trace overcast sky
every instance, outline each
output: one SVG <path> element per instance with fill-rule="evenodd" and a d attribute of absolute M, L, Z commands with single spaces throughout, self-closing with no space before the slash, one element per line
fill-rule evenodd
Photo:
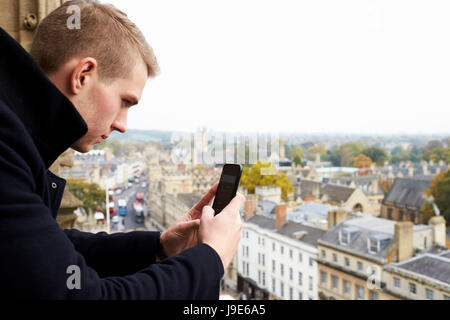
<path fill-rule="evenodd" d="M 161 69 L 159 77 L 149 80 L 140 104 L 129 112 L 128 128 L 140 129 L 185 130 L 190 131 L 204 125 L 211 130 L 234 131 L 376 133 L 450 133 L 450 1 L 389 1 L 249 0 L 145 0 L 109 0 L 125 12 L 141 29 L 156 53 Z"/>

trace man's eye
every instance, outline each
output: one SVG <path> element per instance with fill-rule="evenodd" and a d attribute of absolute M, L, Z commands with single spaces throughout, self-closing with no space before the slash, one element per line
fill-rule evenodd
<path fill-rule="evenodd" d="M 128 99 L 124 99 L 122 100 L 125 105 L 126 107 L 127 105 L 127 107 L 132 105 L 131 101 L 127 100 Z"/>

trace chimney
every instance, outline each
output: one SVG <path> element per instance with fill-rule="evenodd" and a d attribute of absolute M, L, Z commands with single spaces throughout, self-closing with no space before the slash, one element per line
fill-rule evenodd
<path fill-rule="evenodd" d="M 255 209 L 255 203 L 253 199 L 247 199 L 245 203 L 245 220 L 249 220 L 248 219 L 253 216 Z"/>
<path fill-rule="evenodd" d="M 402 221 L 395 224 L 395 241 L 397 248 L 397 262 L 399 262 L 411 258 L 413 255 L 414 250 L 413 249 L 413 223 L 409 221 Z"/>
<path fill-rule="evenodd" d="M 444 217 L 442 216 L 434 216 L 430 219 L 428 224 L 432 227 L 433 233 L 433 243 L 442 247 L 446 247 L 446 222 Z"/>
<path fill-rule="evenodd" d="M 313 182 L 312 189 L 312 194 L 316 199 L 320 199 L 320 184 L 321 186 L 320 182 L 315 182 L 314 184 Z"/>
<path fill-rule="evenodd" d="M 328 212 L 328 229 L 329 229 L 334 226 L 339 224 L 347 219 L 347 213 L 345 210 L 339 209 L 337 210 L 332 210 Z"/>
<path fill-rule="evenodd" d="M 275 208 L 275 213 L 276 217 L 275 222 L 275 228 L 278 229 L 283 225 L 285 224 L 286 220 L 286 216 L 287 208 L 286 204 L 277 204 Z"/>

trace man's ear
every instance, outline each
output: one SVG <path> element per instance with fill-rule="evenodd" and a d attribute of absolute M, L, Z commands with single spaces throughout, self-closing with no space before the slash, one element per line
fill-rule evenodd
<path fill-rule="evenodd" d="M 76 95 L 80 93 L 82 89 L 88 85 L 92 80 L 98 77 L 97 70 L 98 72 L 98 65 L 96 59 L 91 57 L 87 57 L 80 60 L 73 69 L 70 76 L 70 89 L 72 94 Z"/>

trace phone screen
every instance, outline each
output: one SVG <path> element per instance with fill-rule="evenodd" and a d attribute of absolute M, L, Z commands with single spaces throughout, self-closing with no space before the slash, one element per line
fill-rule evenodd
<path fill-rule="evenodd" d="M 240 171 L 241 173 L 240 167 L 235 167 L 237 168 L 233 170 L 225 169 L 224 170 L 220 178 L 219 184 L 214 201 L 213 206 L 214 211 L 215 209 L 215 215 L 221 211 L 225 208 L 235 195 L 236 193 L 240 178 Z M 231 175 L 227 172 L 230 171 Z"/>

